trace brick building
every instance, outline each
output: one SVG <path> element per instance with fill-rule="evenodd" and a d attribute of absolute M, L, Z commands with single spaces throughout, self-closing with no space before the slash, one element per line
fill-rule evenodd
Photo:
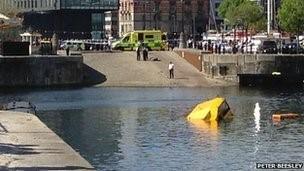
<path fill-rule="evenodd" d="M 208 23 L 209 13 L 209 0 L 120 0 L 119 5 L 119 34 L 120 36 L 126 33 L 134 30 L 155 29 L 159 29 L 170 34 L 177 33 L 177 34 L 183 31 L 188 35 L 194 34 L 199 34 L 205 31 Z"/>

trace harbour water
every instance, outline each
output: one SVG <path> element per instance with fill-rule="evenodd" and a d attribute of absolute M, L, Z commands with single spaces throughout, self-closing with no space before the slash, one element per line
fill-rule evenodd
<path fill-rule="evenodd" d="M 256 162 L 304 162 L 304 157 L 304 120 L 286 121 L 275 125 L 271 119 L 272 114 L 277 111 L 297 112 L 304 116 L 304 90 L 298 90 L 242 89 L 238 87 L 210 88 L 96 88 L 33 90 L 15 90 L 2 92 L 0 101 L 5 102 L 13 100 L 27 100 L 36 105 L 39 118 L 92 164 L 98 170 L 198 170 L 255 170 Z M 233 120 L 215 125 L 196 123 L 192 123 L 186 120 L 185 115 L 195 104 L 203 100 L 217 96 L 225 96 L 234 114 Z M 259 121 L 254 114 L 257 102 L 259 106 Z"/>

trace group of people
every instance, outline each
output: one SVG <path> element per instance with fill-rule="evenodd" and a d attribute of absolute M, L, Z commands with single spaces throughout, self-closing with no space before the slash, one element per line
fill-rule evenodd
<path fill-rule="evenodd" d="M 143 56 L 143 60 L 146 61 L 148 60 L 148 48 L 145 46 L 139 45 L 136 50 L 137 56 L 137 61 L 140 61 L 141 60 L 141 56 Z"/>
<path fill-rule="evenodd" d="M 143 60 L 146 61 L 148 60 L 148 49 L 147 47 L 142 45 L 143 44 L 139 44 L 137 48 L 136 47 L 137 61 L 140 61 L 141 60 L 141 56 L 143 56 Z M 169 78 L 172 79 L 174 78 L 174 64 L 171 62 L 170 62 L 168 67 L 169 73 Z"/>

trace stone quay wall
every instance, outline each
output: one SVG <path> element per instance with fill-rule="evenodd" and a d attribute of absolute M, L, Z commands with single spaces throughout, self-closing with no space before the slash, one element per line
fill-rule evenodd
<path fill-rule="evenodd" d="M 179 50 L 175 51 L 179 56 L 183 57 L 183 58 L 197 69 L 200 71 L 202 71 L 203 67 L 202 69 L 202 52 L 199 50 L 192 50 L 182 49 L 184 50 Z"/>
<path fill-rule="evenodd" d="M 235 82 L 239 82 L 239 75 L 271 75 L 274 73 L 279 73 L 284 76 L 288 77 L 295 76 L 300 77 L 304 76 L 304 55 L 278 54 L 213 54 L 206 52 L 195 50 L 176 49 L 176 53 L 178 54 L 194 66 L 200 71 L 208 77 L 221 79 L 230 81 Z"/>
<path fill-rule="evenodd" d="M 53 86 L 63 86 L 68 85 L 83 84 L 83 56 L 8 56 L 0 56 L 0 87 L 30 87 Z"/>

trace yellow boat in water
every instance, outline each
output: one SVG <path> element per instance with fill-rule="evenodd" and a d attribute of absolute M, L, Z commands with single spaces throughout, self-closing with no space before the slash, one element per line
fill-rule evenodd
<path fill-rule="evenodd" d="M 233 115 L 231 111 L 230 112 L 230 108 L 225 99 L 226 98 L 217 97 L 215 98 L 198 104 L 187 117 L 188 120 L 196 120 L 215 121 L 220 121 L 220 120 L 228 118 L 228 117 Z"/>

